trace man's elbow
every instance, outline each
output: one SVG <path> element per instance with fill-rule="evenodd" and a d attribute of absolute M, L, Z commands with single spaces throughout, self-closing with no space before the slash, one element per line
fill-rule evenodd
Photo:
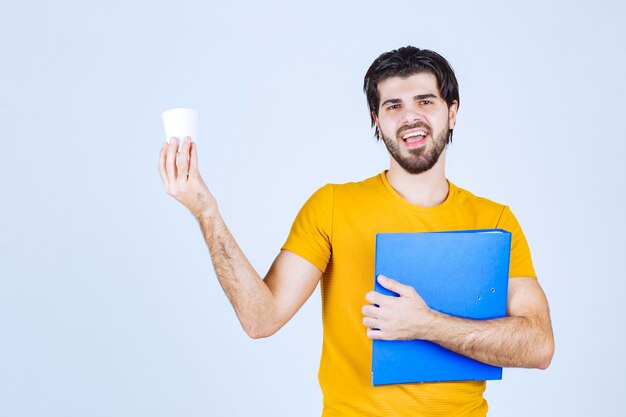
<path fill-rule="evenodd" d="M 272 326 L 250 325 L 243 325 L 242 327 L 248 336 L 252 339 L 260 339 L 269 337 L 273 335 L 278 331 L 280 327 Z"/>
<path fill-rule="evenodd" d="M 251 330 L 246 330 L 246 334 L 252 339 L 260 339 L 269 337 L 276 333 L 275 331 L 267 332 L 269 331 Z"/>
<path fill-rule="evenodd" d="M 532 359 L 529 367 L 544 370 L 548 368 L 551 364 L 555 349 L 554 336 L 549 316 L 546 316 L 543 320 L 537 319 L 535 327 L 534 337 L 530 336 L 534 343 L 530 345 L 535 347 L 529 357 Z"/>
<path fill-rule="evenodd" d="M 535 365 L 535 367 L 541 370 L 545 370 L 550 366 L 554 353 L 554 343 L 553 339 L 548 340 L 544 345 L 539 351 L 537 357 L 537 362 Z"/>

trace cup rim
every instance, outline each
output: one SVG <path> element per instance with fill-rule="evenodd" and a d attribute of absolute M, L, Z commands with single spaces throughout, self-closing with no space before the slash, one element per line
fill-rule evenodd
<path fill-rule="evenodd" d="M 179 107 L 175 108 L 171 108 L 166 110 L 161 113 L 161 116 L 164 117 L 169 113 L 174 112 L 182 112 L 180 111 L 194 113 L 195 116 L 198 116 L 199 112 L 196 109 L 184 107 Z"/>

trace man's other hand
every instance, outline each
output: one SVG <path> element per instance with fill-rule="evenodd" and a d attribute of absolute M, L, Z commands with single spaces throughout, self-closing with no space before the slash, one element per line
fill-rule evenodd
<path fill-rule="evenodd" d="M 424 339 L 434 315 L 433 311 L 428 306 L 414 288 L 403 284 L 390 278 L 379 275 L 378 282 L 385 288 L 398 294 L 399 297 L 386 295 L 373 291 L 366 293 L 366 300 L 372 304 L 363 306 L 362 311 L 364 316 L 363 323 L 367 328 L 367 336 L 372 339 L 391 340 L 401 340 Z"/>

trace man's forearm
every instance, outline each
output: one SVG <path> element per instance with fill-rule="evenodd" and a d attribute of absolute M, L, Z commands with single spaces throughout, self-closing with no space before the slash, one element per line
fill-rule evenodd
<path fill-rule="evenodd" d="M 273 293 L 250 264 L 230 233 L 219 212 L 217 202 L 204 182 L 198 170 L 198 164 L 196 144 L 192 142 L 191 137 L 186 137 L 179 150 L 179 142 L 177 138 L 172 138 L 171 142 L 163 144 L 159 157 L 158 167 L 166 192 L 183 204 L 197 218 L 209 249 L 215 270 L 221 285 L 234 308 L 241 324 L 247 334 L 254 338 L 268 335 L 268 329 L 275 331 L 275 305 Z"/>
<path fill-rule="evenodd" d="M 274 298 L 272 292 L 252 266 L 228 229 L 218 210 L 213 212 L 201 214 L 197 218 L 209 250 L 214 268 L 219 281 L 224 291 L 234 308 L 242 327 L 250 337 L 256 338 L 268 335 L 266 330 L 267 324 L 272 322 L 274 311 Z"/>
<path fill-rule="evenodd" d="M 455 317 L 435 312 L 433 320 L 428 326 L 427 339 L 457 353 L 467 356 L 479 361 L 497 366 L 508 367 L 547 368 L 552 357 L 553 347 L 552 333 L 549 322 L 538 316 L 520 316 L 486 320 L 474 320 Z"/>
<path fill-rule="evenodd" d="M 524 367 L 545 369 L 549 366 L 554 352 L 554 342 L 548 305 L 545 295 L 535 278 L 521 277 L 509 280 L 507 307 L 507 317 L 487 320 L 478 320 L 461 318 L 438 312 L 430 308 L 414 288 L 381 275 L 377 279 L 383 287 L 399 295 L 398 297 L 385 295 L 372 290 L 366 294 L 366 300 L 372 304 L 363 306 L 363 323 L 367 328 L 368 338 L 384 340 L 411 340 L 416 339 L 432 341 L 452 351 L 485 363 L 505 367 Z"/>

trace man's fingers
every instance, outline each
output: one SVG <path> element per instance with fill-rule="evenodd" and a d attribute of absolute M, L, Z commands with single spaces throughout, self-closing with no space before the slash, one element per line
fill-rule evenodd
<path fill-rule="evenodd" d="M 367 337 L 373 340 L 381 340 L 385 339 L 385 336 L 381 330 L 376 330 L 372 328 L 368 328 L 367 331 Z"/>
<path fill-rule="evenodd" d="M 168 180 L 165 166 L 165 162 L 167 150 L 167 143 L 163 143 L 160 153 L 159 157 L 158 170 L 160 174 L 163 183 L 166 189 L 168 189 Z"/>
<path fill-rule="evenodd" d="M 372 304 L 382 306 L 386 305 L 389 298 L 393 297 L 381 294 L 375 291 L 371 291 L 366 294 L 366 300 Z"/>
<path fill-rule="evenodd" d="M 366 305 L 362 307 L 362 312 L 364 316 L 375 318 L 379 318 L 380 308 L 373 305 Z"/>
<path fill-rule="evenodd" d="M 177 154 L 176 163 L 178 174 L 177 180 L 185 182 L 187 181 L 187 177 L 189 173 L 189 160 L 190 142 L 190 138 L 186 137 L 183 142 L 180 152 Z"/>
<path fill-rule="evenodd" d="M 363 325 L 367 327 L 372 329 L 377 328 L 380 326 L 377 319 L 370 317 L 364 317 L 362 320 Z"/>
<path fill-rule="evenodd" d="M 190 145 L 191 153 L 190 158 L 189 171 L 189 175 L 197 175 L 198 173 L 198 168 L 197 149 L 196 144 L 197 143 L 193 142 Z"/>
<path fill-rule="evenodd" d="M 178 147 L 178 138 L 172 137 L 168 146 L 166 157 L 166 164 L 165 164 L 167 176 L 170 185 L 174 184 L 176 180 L 176 165 L 175 167 L 176 159 L 176 154 Z"/>
<path fill-rule="evenodd" d="M 396 293 L 401 296 L 410 296 L 414 294 L 415 290 L 410 286 L 405 285 L 397 281 L 387 277 L 383 275 L 378 275 L 377 279 L 380 284 L 385 288 Z"/>

